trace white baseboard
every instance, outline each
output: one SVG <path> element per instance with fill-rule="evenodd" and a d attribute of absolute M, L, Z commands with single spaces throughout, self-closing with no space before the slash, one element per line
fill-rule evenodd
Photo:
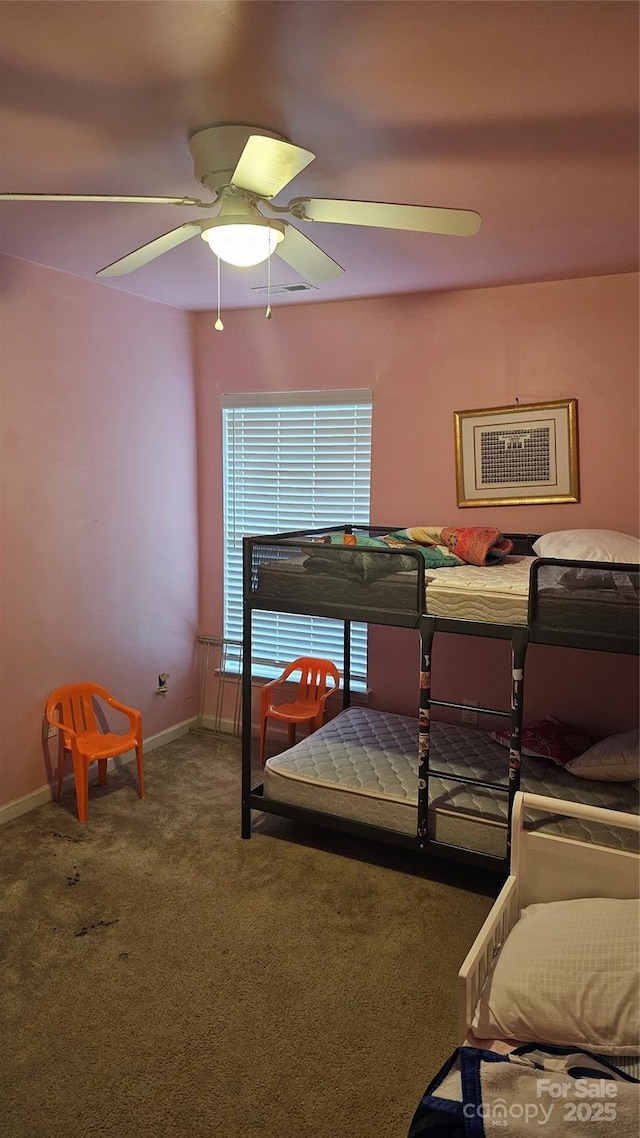
<path fill-rule="evenodd" d="M 56 795 L 56 787 L 46 784 L 44 786 L 4 805 L 0 806 L 0 826 L 54 799 Z M 194 716 L 143 740 L 143 750 L 146 754 L 188 733 L 196 721 Z M 107 770 L 114 770 L 135 761 L 135 752 L 133 750 L 108 760 Z M 68 773 L 63 782 L 63 793 L 74 786 L 73 773 Z M 96 764 L 92 764 L 89 769 L 89 781 L 92 785 L 97 781 L 98 769 Z"/>
<path fill-rule="evenodd" d="M 150 752 L 188 733 L 191 728 L 196 724 L 196 717 L 191 717 L 144 740 L 143 745 L 145 753 Z M 130 761 L 134 760 L 135 756 L 132 751 Z"/>
<path fill-rule="evenodd" d="M 217 717 L 211 716 L 203 715 L 199 725 L 203 729 L 217 734 L 234 737 L 240 739 L 241 737 L 241 730 L 237 735 L 234 731 L 234 722 L 230 719 L 222 719 L 218 720 Z M 270 738 L 273 735 L 282 737 L 282 739 L 286 739 L 287 733 L 286 725 L 271 720 L 268 729 Z M 260 733 L 259 725 L 254 722 L 252 725 L 252 738 L 258 738 Z"/>
<path fill-rule="evenodd" d="M 203 715 L 198 726 L 205 730 L 213 732 L 217 734 L 227 735 L 237 737 L 234 732 L 234 723 L 232 719 L 219 719 L 213 716 Z"/>

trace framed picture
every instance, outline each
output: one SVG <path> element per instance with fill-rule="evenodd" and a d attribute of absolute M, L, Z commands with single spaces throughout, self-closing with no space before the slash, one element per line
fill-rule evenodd
<path fill-rule="evenodd" d="M 579 480 L 577 434 L 577 399 L 570 399 L 553 402 L 454 412 L 457 502 L 459 507 L 562 503 L 579 502 Z"/>

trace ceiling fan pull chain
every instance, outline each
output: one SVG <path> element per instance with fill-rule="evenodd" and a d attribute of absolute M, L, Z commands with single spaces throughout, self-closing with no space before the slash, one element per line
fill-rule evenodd
<path fill-rule="evenodd" d="M 271 252 L 267 259 L 267 304 L 265 314 L 267 320 L 271 319 L 272 313 L 270 302 L 271 278 Z"/>
<path fill-rule="evenodd" d="M 217 319 L 214 326 L 216 331 L 220 331 L 224 330 L 224 325 L 221 318 L 220 311 L 220 258 L 217 256 Z"/>

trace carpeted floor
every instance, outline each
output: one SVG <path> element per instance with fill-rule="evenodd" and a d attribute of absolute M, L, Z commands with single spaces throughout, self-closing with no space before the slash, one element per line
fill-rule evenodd
<path fill-rule="evenodd" d="M 456 1044 L 456 973 L 500 886 L 497 880 L 449 863 L 430 866 L 410 853 L 265 815 L 258 816 L 252 840 L 241 842 L 239 746 L 237 740 L 191 733 L 146 758 L 147 799 L 137 799 L 134 766 L 112 774 L 106 788 L 91 787 L 88 824 L 76 822 L 74 792 L 0 828 L 0 944 L 4 969 L 0 994 L 0 1127 L 3 1138 L 352 1138 L 404 1138 L 423 1088 Z"/>

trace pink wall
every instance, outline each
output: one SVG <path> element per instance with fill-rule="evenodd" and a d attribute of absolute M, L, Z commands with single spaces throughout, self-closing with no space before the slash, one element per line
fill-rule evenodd
<path fill-rule="evenodd" d="M 0 805 L 37 789 L 51 778 L 40 737 L 43 704 L 53 686 L 78 678 L 93 678 L 142 710 L 147 738 L 196 714 L 195 653 L 198 591 L 193 346 L 196 359 L 200 497 L 200 630 L 221 632 L 221 467 L 219 395 L 231 391 L 372 387 L 374 394 L 372 521 L 384 525 L 497 522 L 502 528 L 529 530 L 598 526 L 638 533 L 638 277 L 629 275 L 435 295 L 277 308 L 270 323 L 258 311 L 227 313 L 224 333 L 216 334 L 210 315 L 187 315 L 54 271 L 3 258 L 1 268 L 2 544 L 0 548 L 1 692 Z M 508 403 L 517 397 L 523 402 L 575 396 L 579 402 L 582 501 L 574 506 L 457 510 L 455 500 L 452 411 Z M 527 716 L 553 712 L 600 735 L 632 724 L 637 713 L 637 668 L 630 659 L 533 646 L 528 657 Z M 441 637 L 436 647 L 437 696 L 502 703 L 507 676 L 505 644 Z M 371 629 L 371 704 L 413 713 L 417 702 L 417 635 L 409 630 Z M 159 670 L 172 672 L 167 696 L 154 695 Z"/>
<path fill-rule="evenodd" d="M 197 713 L 197 681 L 194 666 L 198 584 L 195 437 L 190 315 L 123 294 L 100 284 L 10 259 L 1 260 L 2 543 L 0 557 L 1 572 L 0 804 L 42 787 L 52 775 L 41 746 L 42 713 L 48 692 L 58 685 L 84 678 L 100 683 L 142 712 L 146 738 Z M 167 696 L 154 695 L 158 671 L 171 672 Z"/>
<path fill-rule="evenodd" d="M 229 392 L 366 387 L 374 391 L 372 462 L 372 523 L 384 525 L 493 523 L 504 530 L 537 532 L 565 528 L 606 528 L 638 534 L 638 277 L 632 274 L 461 292 L 276 308 L 269 323 L 260 311 L 225 313 L 225 332 L 216 334 L 210 314 L 195 316 L 200 458 L 201 631 L 221 633 L 221 507 L 220 394 Z M 461 509 L 456 507 L 453 420 L 454 410 L 569 398 L 578 398 L 581 487 L 580 504 Z M 551 712 L 584 729 L 601 735 L 633 725 L 637 717 L 637 661 L 617 656 L 531 646 L 527 664 L 527 719 Z M 505 644 L 441 636 L 435 648 L 435 696 L 474 699 L 485 705 L 505 706 L 510 678 Z M 413 714 L 417 705 L 418 637 L 414 631 L 373 628 L 370 639 L 371 704 Z"/>

